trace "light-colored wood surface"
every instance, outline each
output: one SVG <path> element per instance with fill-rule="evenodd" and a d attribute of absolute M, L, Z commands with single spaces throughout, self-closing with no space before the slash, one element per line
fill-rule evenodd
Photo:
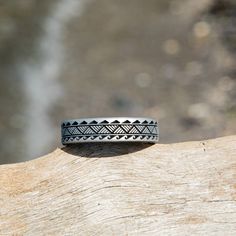
<path fill-rule="evenodd" d="M 199 235 L 216 236 L 236 235 L 236 135 L 212 140 L 163 145 L 163 144 L 150 145 L 132 144 L 86 144 L 58 149 L 43 157 L 27 162 L 0 166 L 0 235 Z"/>

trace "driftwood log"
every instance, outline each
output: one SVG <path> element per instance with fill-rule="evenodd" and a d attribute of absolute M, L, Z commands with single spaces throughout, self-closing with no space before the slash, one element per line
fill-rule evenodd
<path fill-rule="evenodd" d="M 75 145 L 58 149 L 43 157 L 27 162 L 0 166 L 0 235 L 199 235 L 216 236 L 236 235 L 236 135 L 212 140 L 163 145 L 159 144 L 153 145 L 145 144 L 87 144 Z"/>

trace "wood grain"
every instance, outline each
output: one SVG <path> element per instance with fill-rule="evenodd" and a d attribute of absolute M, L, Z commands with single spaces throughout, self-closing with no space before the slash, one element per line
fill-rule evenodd
<path fill-rule="evenodd" d="M 0 235 L 209 235 L 236 235 L 236 135 L 212 140 L 170 144 L 157 144 L 153 145 L 145 144 L 91 144 L 75 145 L 57 150 L 43 157 L 27 162 L 0 166 Z"/>

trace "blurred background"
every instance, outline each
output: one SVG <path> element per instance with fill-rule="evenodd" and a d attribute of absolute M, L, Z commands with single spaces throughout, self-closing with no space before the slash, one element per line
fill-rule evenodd
<path fill-rule="evenodd" d="M 235 54 L 236 48 L 236 0 L 230 0 L 80 0 L 10 0 L 6 1 L 0 0 L 0 72 L 1 76 L 0 97 L 0 163 L 8 163 L 28 160 L 47 153 L 60 146 L 60 123 L 62 119 L 97 116 L 150 116 L 160 120 L 161 143 L 165 143 L 212 138 L 236 133 L 236 66 Z"/>

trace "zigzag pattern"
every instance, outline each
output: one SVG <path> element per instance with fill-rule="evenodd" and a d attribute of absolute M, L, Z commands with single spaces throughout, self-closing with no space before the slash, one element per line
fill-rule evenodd
<path fill-rule="evenodd" d="M 153 121 L 144 120 L 141 122 L 138 120 L 132 122 L 128 120 L 121 122 L 116 120 L 109 122 L 105 120 L 99 122 L 95 120 L 88 122 L 85 120 L 80 122 L 76 121 L 70 122 L 62 122 L 62 142 L 63 144 L 79 142 L 99 141 L 151 141 L 155 142 L 158 138 L 158 131 L 157 122 Z"/>

